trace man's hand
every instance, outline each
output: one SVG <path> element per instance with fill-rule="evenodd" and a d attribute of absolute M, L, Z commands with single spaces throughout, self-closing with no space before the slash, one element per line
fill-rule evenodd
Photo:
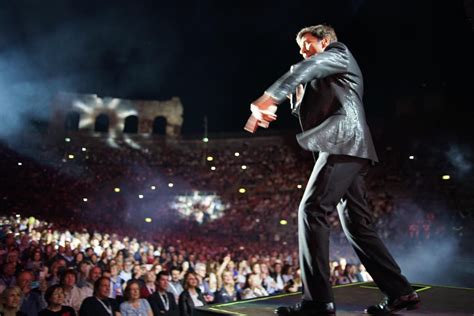
<path fill-rule="evenodd" d="M 252 133 L 254 133 L 259 126 L 265 128 L 269 127 L 270 122 L 275 121 L 277 117 L 275 113 L 277 109 L 277 103 L 270 95 L 264 94 L 258 99 L 251 103 L 250 109 L 252 113 L 245 126 L 244 129 Z"/>

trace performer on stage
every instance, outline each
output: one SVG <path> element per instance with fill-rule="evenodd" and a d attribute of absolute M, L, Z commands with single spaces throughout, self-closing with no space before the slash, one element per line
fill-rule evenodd
<path fill-rule="evenodd" d="M 334 297 L 329 279 L 329 231 L 328 214 L 337 210 L 343 230 L 361 261 L 386 297 L 381 303 L 368 307 L 365 312 L 376 315 L 383 315 L 402 309 L 416 309 L 421 301 L 372 227 L 372 213 L 369 209 L 364 178 L 371 164 L 378 161 L 369 129 L 366 122 L 362 101 L 363 91 L 363 78 L 357 62 L 346 46 L 338 41 L 334 29 L 325 25 L 305 27 L 298 33 L 296 39 L 304 60 L 292 66 L 290 70 L 267 89 L 263 95 L 251 104 L 252 115 L 244 129 L 253 132 L 260 126 L 265 128 L 276 119 L 276 107 L 288 97 L 292 99 L 292 113 L 299 118 L 303 132 L 296 137 L 302 147 L 318 155 L 299 207 L 299 251 L 303 292 L 302 302 L 293 306 L 278 308 L 275 312 L 281 315 L 335 315 Z"/>

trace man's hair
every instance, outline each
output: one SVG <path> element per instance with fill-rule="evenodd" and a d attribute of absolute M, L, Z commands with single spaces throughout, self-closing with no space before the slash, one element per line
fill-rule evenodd
<path fill-rule="evenodd" d="M 172 266 L 170 270 L 170 275 L 173 271 L 177 271 L 181 273 L 181 272 L 180 268 L 176 266 Z"/>
<path fill-rule="evenodd" d="M 169 278 L 169 276 L 168 272 L 164 271 L 160 271 L 157 275 L 157 281 L 159 281 L 162 276 L 166 276 L 164 277 Z"/>
<path fill-rule="evenodd" d="M 297 43 L 300 43 L 301 40 L 304 35 L 308 33 L 316 37 L 320 40 L 327 38 L 329 39 L 330 43 L 335 42 L 337 42 L 337 37 L 335 31 L 331 26 L 325 25 L 319 24 L 321 25 L 318 25 L 306 27 L 300 30 L 297 34 L 296 39 Z"/>
<path fill-rule="evenodd" d="M 95 295 L 97 294 L 102 281 L 107 280 L 109 282 L 110 282 L 110 278 L 102 276 L 100 277 L 94 282 L 94 286 L 93 295 Z"/>
<path fill-rule="evenodd" d="M 71 269 L 67 269 L 62 272 L 60 276 L 60 280 L 59 284 L 63 285 L 65 281 L 65 279 L 67 275 L 71 275 L 74 276 L 74 277 L 77 282 L 77 275 L 75 271 Z"/>

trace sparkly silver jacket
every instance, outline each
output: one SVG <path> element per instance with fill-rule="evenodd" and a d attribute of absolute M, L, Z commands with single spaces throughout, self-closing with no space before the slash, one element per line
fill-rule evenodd
<path fill-rule="evenodd" d="M 334 42 L 327 46 L 324 52 L 312 56 L 292 66 L 290 70 L 266 90 L 266 94 L 270 95 L 280 103 L 284 101 L 288 95 L 292 94 L 300 83 L 304 85 L 304 92 L 300 102 L 292 105 L 292 113 L 299 117 L 300 122 L 303 132 L 297 135 L 298 142 L 304 149 L 316 152 L 322 151 L 332 154 L 338 154 L 347 155 L 370 159 L 374 162 L 378 162 L 370 131 L 367 125 L 362 101 L 363 95 L 363 78 L 359 66 L 351 53 L 345 45 L 339 42 Z"/>

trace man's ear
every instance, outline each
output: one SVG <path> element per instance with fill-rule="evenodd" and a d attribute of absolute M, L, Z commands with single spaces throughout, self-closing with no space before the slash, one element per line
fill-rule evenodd
<path fill-rule="evenodd" d="M 323 50 L 330 44 L 330 40 L 329 37 L 326 37 L 321 40 L 321 45 L 323 49 Z"/>

